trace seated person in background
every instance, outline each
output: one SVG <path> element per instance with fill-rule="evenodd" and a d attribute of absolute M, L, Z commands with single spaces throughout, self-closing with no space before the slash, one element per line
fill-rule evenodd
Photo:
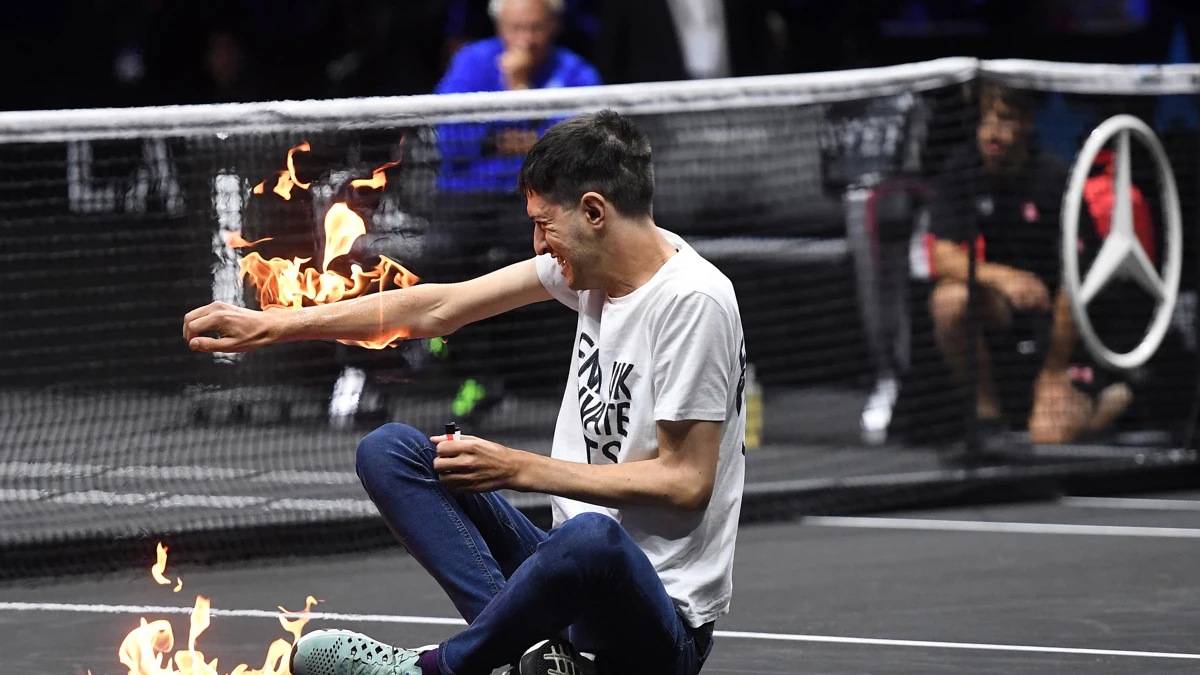
<path fill-rule="evenodd" d="M 525 220 L 525 197 L 515 191 L 517 173 L 527 152 L 555 120 L 518 120 L 483 123 L 442 124 L 438 129 L 441 160 L 437 222 L 432 232 L 443 240 L 429 243 L 446 264 L 438 266 L 446 278 L 437 281 L 456 281 L 489 272 L 524 256 L 528 246 L 523 229 L 513 226 Z M 577 54 L 555 45 L 565 1 L 561 0 L 491 0 L 489 8 L 498 36 L 469 44 L 459 49 L 435 92 L 440 94 L 589 86 L 601 84 L 597 71 Z M 497 341 L 488 324 L 469 327 L 455 342 L 451 352 L 467 378 L 460 387 L 450 412 L 455 418 L 471 422 L 501 399 L 502 378 L 482 364 L 494 363 L 492 342 Z"/>
<path fill-rule="evenodd" d="M 1033 386 L 1033 409 L 1030 419 L 1031 440 L 1036 443 L 1059 443 L 1073 440 L 1084 430 L 1097 431 L 1109 425 L 1129 404 L 1128 392 L 1079 389 L 1072 383 L 1072 359 L 1076 337 L 1065 292 L 1059 287 L 1060 215 L 1062 195 L 1067 183 L 1066 165 L 1031 142 L 1032 118 L 1028 93 L 984 82 L 979 97 L 981 112 L 974 145 L 957 149 L 949 158 L 934 200 L 930 229 L 935 238 L 932 261 L 938 282 L 929 301 L 937 343 L 954 374 L 961 382 L 966 372 L 968 349 L 965 338 L 969 255 L 977 255 L 976 275 L 979 297 L 975 314 L 983 327 L 978 343 L 968 348 L 977 354 L 977 414 L 985 432 L 1004 429 L 1003 410 L 993 367 L 993 356 L 1003 350 L 1044 358 Z M 982 164 L 975 195 L 971 193 L 971 174 Z M 971 217 L 976 220 L 981 241 L 972 243 Z"/>

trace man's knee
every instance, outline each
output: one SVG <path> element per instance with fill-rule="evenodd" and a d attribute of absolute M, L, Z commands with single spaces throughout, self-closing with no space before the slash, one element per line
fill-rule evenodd
<path fill-rule="evenodd" d="M 965 315 L 968 298 L 968 290 L 965 283 L 954 281 L 943 281 L 934 288 L 930 298 L 930 312 L 936 327 L 940 330 L 946 330 L 959 326 Z"/>
<path fill-rule="evenodd" d="M 430 445 L 429 438 L 413 427 L 400 423 L 390 423 L 379 427 L 367 435 L 358 445 L 356 456 L 356 471 L 364 486 L 370 489 L 370 483 L 377 478 L 398 470 L 419 470 L 429 463 L 422 450 Z"/>
<path fill-rule="evenodd" d="M 575 556 L 579 559 L 604 564 L 610 559 L 624 555 L 624 544 L 628 536 L 618 522 L 609 516 L 598 513 L 583 513 L 568 520 L 558 527 L 553 537 L 564 552 Z"/>

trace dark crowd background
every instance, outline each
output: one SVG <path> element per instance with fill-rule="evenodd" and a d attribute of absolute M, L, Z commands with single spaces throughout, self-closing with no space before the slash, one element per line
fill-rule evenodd
<path fill-rule="evenodd" d="M 0 54 L 6 75 L 0 109 L 48 109 L 419 94 L 431 92 L 457 47 L 494 33 L 485 0 L 223 0 L 204 2 L 153 0 L 44 0 L 5 3 Z M 897 64 L 945 56 L 1012 57 L 1091 62 L 1156 63 L 1165 61 L 1171 36 L 1183 30 L 1190 45 L 1200 44 L 1200 7 L 1192 0 L 747 0 L 731 0 L 737 6 L 739 38 L 753 47 L 737 75 L 808 72 Z M 608 71 L 596 58 L 616 41 L 639 33 L 627 24 L 638 20 L 626 0 L 567 0 L 559 42 L 597 65 L 606 83 L 632 78 Z M 637 46 L 620 48 L 637 57 Z"/>

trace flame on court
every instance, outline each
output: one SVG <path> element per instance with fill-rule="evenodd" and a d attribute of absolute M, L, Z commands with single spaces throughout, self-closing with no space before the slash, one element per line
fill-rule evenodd
<path fill-rule="evenodd" d="M 197 647 L 198 640 L 210 624 L 210 602 L 208 598 L 197 596 L 189 624 L 187 648 L 178 650 L 171 656 L 175 646 L 174 631 L 169 621 L 163 619 L 151 621 L 142 616 L 138 627 L 132 630 L 121 643 L 118 653 L 119 661 L 128 668 L 129 675 L 222 675 L 217 658 L 209 660 Z M 310 617 L 311 610 L 319 601 L 309 595 L 303 612 L 292 612 L 281 607 L 279 621 L 285 632 L 291 635 L 291 640 L 277 639 L 269 646 L 262 667 L 255 669 L 246 664 L 238 664 L 227 675 L 290 675 L 288 660 L 291 648 L 300 637 Z M 159 544 L 159 563 L 165 566 L 165 548 Z M 162 571 L 157 563 L 151 571 L 157 582 Z"/>
<path fill-rule="evenodd" d="M 157 546 L 156 558 L 156 562 L 151 569 L 151 575 L 159 585 L 169 585 L 170 581 L 164 574 L 166 565 L 168 548 L 159 542 Z M 172 592 L 178 593 L 182 588 L 183 584 L 181 578 L 177 577 L 177 583 Z"/>
<path fill-rule="evenodd" d="M 158 584 L 163 585 L 170 585 L 170 580 L 164 576 L 167 559 L 168 548 L 159 542 L 157 546 L 157 557 L 156 562 L 151 569 L 151 575 Z"/>
<path fill-rule="evenodd" d="M 404 288 L 414 285 L 419 279 L 398 262 L 383 256 L 373 269 L 365 270 L 357 263 L 351 265 L 350 276 L 328 269 L 332 260 L 349 253 L 355 240 L 366 234 L 365 221 L 343 201 L 331 206 L 324 220 L 325 241 L 324 252 L 319 266 L 310 265 L 312 258 L 264 258 L 257 252 L 251 252 L 239 261 L 239 283 L 251 282 L 255 289 L 261 309 L 288 308 L 292 309 L 335 302 L 390 288 Z M 287 170 L 280 173 L 272 191 L 290 201 L 292 188 L 308 189 L 311 183 L 303 183 L 296 177 L 293 156 L 298 151 L 310 152 L 310 145 L 306 142 L 288 151 Z M 381 189 L 387 185 L 385 170 L 400 163 L 399 159 L 373 170 L 371 178 L 351 181 L 350 186 L 356 188 Z M 408 337 L 407 331 L 395 330 L 369 341 L 342 340 L 343 343 L 378 349 L 393 345 L 398 340 Z M 227 236 L 227 245 L 236 248 L 251 247 L 267 239 L 247 243 L 237 232 Z M 266 181 L 254 187 L 254 194 L 264 194 Z M 382 327 L 382 304 L 380 323 Z"/>

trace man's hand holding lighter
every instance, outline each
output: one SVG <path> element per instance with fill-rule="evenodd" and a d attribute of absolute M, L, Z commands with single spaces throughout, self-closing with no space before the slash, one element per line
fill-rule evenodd
<path fill-rule="evenodd" d="M 465 492 L 488 492 L 503 489 L 523 490 L 519 479 L 530 453 L 512 449 L 494 442 L 455 432 L 431 437 L 431 442 L 435 444 L 438 456 L 434 461 L 434 468 L 440 480 L 451 490 Z"/>

